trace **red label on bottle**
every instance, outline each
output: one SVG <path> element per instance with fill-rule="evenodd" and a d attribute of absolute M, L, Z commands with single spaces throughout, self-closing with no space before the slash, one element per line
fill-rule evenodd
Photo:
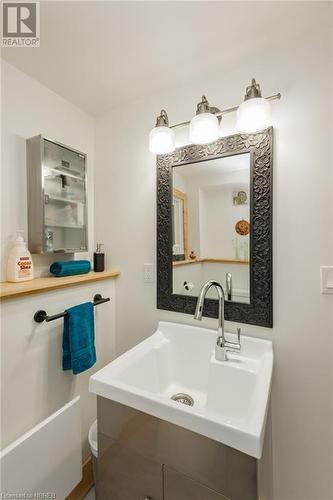
<path fill-rule="evenodd" d="M 20 257 L 17 263 L 17 265 L 20 269 L 20 271 L 26 271 L 31 269 L 32 263 L 30 259 L 30 257 Z"/>

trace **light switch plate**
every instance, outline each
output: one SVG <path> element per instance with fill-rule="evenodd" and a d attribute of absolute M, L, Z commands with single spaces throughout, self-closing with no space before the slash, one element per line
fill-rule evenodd
<path fill-rule="evenodd" d="M 154 267 L 152 263 L 144 263 L 144 282 L 147 283 L 153 283 L 154 281 Z"/>
<path fill-rule="evenodd" d="M 333 294 L 333 266 L 321 266 L 320 269 L 320 290 L 322 294 Z"/>

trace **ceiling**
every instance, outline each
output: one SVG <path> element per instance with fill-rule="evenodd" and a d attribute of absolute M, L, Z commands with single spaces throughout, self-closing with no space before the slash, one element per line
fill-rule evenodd
<path fill-rule="evenodd" d="M 119 104 L 168 88 L 177 86 L 198 77 L 198 71 L 213 71 L 227 66 L 268 45 L 276 45 L 309 29 L 314 23 L 312 15 L 315 3 L 309 2 L 213 2 L 204 1 L 173 2 L 55 1 L 41 1 L 40 48 L 8 48 L 2 50 L 2 57 L 7 61 L 76 105 L 93 114 L 99 114 Z"/>

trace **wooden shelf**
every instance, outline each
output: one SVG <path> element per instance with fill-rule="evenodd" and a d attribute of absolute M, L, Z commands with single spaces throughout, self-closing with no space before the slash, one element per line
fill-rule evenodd
<path fill-rule="evenodd" d="M 0 300 L 1 300 L 38 293 L 45 292 L 68 287 L 103 280 L 115 278 L 120 275 L 120 272 L 115 270 L 99 272 L 90 272 L 86 274 L 64 277 L 58 277 L 50 276 L 38 278 L 29 281 L 13 283 L 5 282 L 0 283 Z"/>
<path fill-rule="evenodd" d="M 198 259 L 193 259 L 178 261 L 173 261 L 173 266 L 177 267 L 178 266 L 188 265 L 202 263 L 203 261 L 203 259 L 197 258 Z"/>
<path fill-rule="evenodd" d="M 202 258 L 203 262 L 216 263 L 221 263 L 238 264 L 247 265 L 251 262 L 249 260 L 233 259 L 228 259 L 210 258 Z"/>
<path fill-rule="evenodd" d="M 198 258 L 194 260 L 173 261 L 173 266 L 178 267 L 176 266 L 189 265 L 199 263 L 219 263 L 236 264 L 247 265 L 251 262 L 248 260 L 232 259 L 212 258 Z"/>

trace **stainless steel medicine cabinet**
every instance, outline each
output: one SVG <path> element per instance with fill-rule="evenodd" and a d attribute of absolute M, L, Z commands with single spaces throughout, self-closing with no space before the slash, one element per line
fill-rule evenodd
<path fill-rule="evenodd" d="M 62 144 L 39 135 L 27 140 L 27 172 L 28 206 L 28 242 L 29 250 L 33 253 L 46 254 L 84 252 L 88 250 L 87 227 L 87 188 L 86 163 L 87 159 L 85 154 Z"/>

